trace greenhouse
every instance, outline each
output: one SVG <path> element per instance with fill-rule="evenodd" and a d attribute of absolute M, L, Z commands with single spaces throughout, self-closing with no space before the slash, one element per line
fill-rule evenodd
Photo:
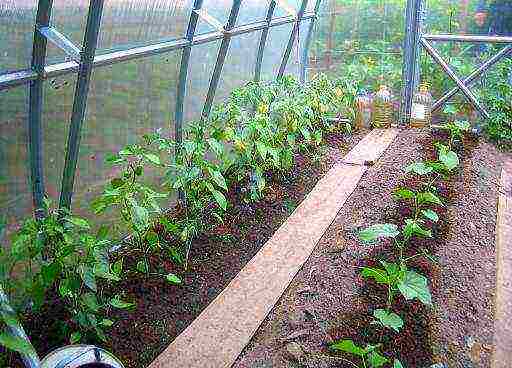
<path fill-rule="evenodd" d="M 512 0 L 0 0 L 0 368 L 45 368 L 509 368 L 512 363 Z"/>

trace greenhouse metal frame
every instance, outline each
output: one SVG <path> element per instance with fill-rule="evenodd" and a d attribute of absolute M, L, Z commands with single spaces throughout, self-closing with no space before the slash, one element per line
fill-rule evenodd
<path fill-rule="evenodd" d="M 306 12 L 308 0 L 303 0 L 297 11 L 284 0 L 270 0 L 265 20 L 239 26 L 235 26 L 242 0 L 234 0 L 232 4 L 227 22 L 223 24 L 202 8 L 203 0 L 195 0 L 193 6 L 185 36 L 178 40 L 155 43 L 140 47 L 135 47 L 96 56 L 96 51 L 102 16 L 104 0 L 90 0 L 83 43 L 80 48 L 50 23 L 53 0 L 38 0 L 31 69 L 0 75 L 0 91 L 20 85 L 29 85 L 29 150 L 32 192 L 35 209 L 42 208 L 45 190 L 43 167 L 42 146 L 43 84 L 46 79 L 77 72 L 77 78 L 67 146 L 60 198 L 60 208 L 70 208 L 80 145 L 82 127 L 85 117 L 92 69 L 165 53 L 175 50 L 182 50 L 178 81 L 175 118 L 173 127 L 178 144 L 182 138 L 183 112 L 191 50 L 193 46 L 221 40 L 202 113 L 202 117 L 208 116 L 211 110 L 230 43 L 232 37 L 263 30 L 257 52 L 254 79 L 259 81 L 264 50 L 270 28 L 288 24 L 294 24 L 281 60 L 278 77 L 283 75 L 299 32 L 301 23 L 307 20 L 311 20 L 307 31 L 306 44 L 300 59 L 302 81 L 306 80 L 306 66 L 310 41 L 321 0 L 315 0 L 314 11 Z M 46 56 L 48 41 L 63 51 L 72 60 L 51 65 L 46 65 Z M 200 17 L 217 30 L 196 36 L 196 26 Z M 281 7 L 289 15 L 277 17 L 273 16 L 276 7 Z M 41 210 L 35 216 L 44 216 Z"/>
<path fill-rule="evenodd" d="M 254 81 L 260 80 L 263 57 L 270 28 L 287 24 L 293 24 L 278 70 L 277 79 L 283 76 L 295 43 L 300 37 L 300 28 L 303 21 L 310 20 L 300 60 L 300 81 L 305 83 L 310 43 L 315 23 L 322 0 L 302 0 L 298 10 L 293 9 L 285 0 L 270 0 L 264 20 L 238 26 L 236 24 L 243 0 L 233 0 L 227 21 L 224 25 L 203 8 L 203 0 L 195 0 L 184 37 L 173 41 L 168 41 L 97 55 L 96 51 L 102 16 L 104 0 L 90 0 L 85 32 L 82 46 L 78 46 L 50 23 L 53 0 L 38 0 L 31 65 L 30 69 L 0 75 L 0 90 L 27 85 L 29 89 L 28 141 L 32 197 L 39 218 L 46 214 L 42 212 L 45 189 L 42 149 L 43 86 L 46 79 L 76 73 L 77 77 L 60 195 L 60 208 L 70 208 L 79 153 L 81 133 L 85 117 L 92 71 L 97 68 L 178 50 L 182 50 L 178 81 L 174 122 L 170 128 L 174 130 L 176 141 L 181 142 L 183 134 L 184 108 L 191 51 L 194 46 L 217 41 L 221 41 L 203 107 L 201 117 L 207 118 L 211 110 L 232 37 L 262 30 L 256 54 Z M 512 45 L 508 45 L 482 64 L 469 75 L 461 80 L 449 65 L 431 44 L 436 41 L 493 43 L 512 44 L 512 37 L 449 35 L 424 34 L 422 30 L 423 0 L 407 0 L 406 17 L 406 35 L 404 43 L 403 84 L 400 124 L 407 124 L 411 117 L 413 94 L 418 83 L 420 51 L 422 47 L 457 85 L 432 105 L 435 111 L 461 91 L 483 117 L 489 117 L 488 113 L 468 87 L 489 69 L 512 52 Z M 70 61 L 46 65 L 46 58 L 48 41 L 66 53 Z M 216 30 L 197 36 L 196 30 L 200 18 Z M 26 355 L 23 360 L 28 367 L 40 367 L 37 355 Z M 12 314 L 6 297 L 0 287 L 0 304 L 7 308 L 0 313 Z M 21 326 L 10 326 L 16 336 L 27 339 Z M 280 6 L 288 15 L 274 18 L 274 11 Z M 306 11 L 309 2 L 314 2 L 313 11 Z"/>

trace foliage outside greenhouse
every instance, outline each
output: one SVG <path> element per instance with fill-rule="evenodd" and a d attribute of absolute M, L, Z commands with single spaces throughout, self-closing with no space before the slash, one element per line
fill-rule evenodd
<path fill-rule="evenodd" d="M 336 243 L 356 238 L 361 250 L 334 250 L 335 257 L 342 252 L 358 259 L 348 280 L 358 307 L 352 317 L 322 317 L 306 309 L 304 320 L 295 323 L 289 303 L 288 319 L 303 328 L 310 322 L 322 333 L 322 345 L 309 352 L 300 341 L 308 327 L 279 338 L 288 366 L 312 366 L 308 359 L 319 358 L 327 366 L 377 368 L 465 366 L 463 361 L 446 362 L 426 327 L 442 308 L 439 275 L 446 262 L 438 246 L 449 241 L 451 223 L 468 220 L 457 217 L 459 197 L 473 198 L 472 175 L 499 181 L 494 173 L 508 164 L 512 142 L 512 60 L 507 56 L 468 86 L 490 114 L 487 119 L 459 92 L 419 130 L 400 124 L 406 89 L 406 8 L 419 0 L 320 0 L 317 17 L 313 1 L 207 2 L 194 11 L 192 1 L 147 4 L 126 0 L 128 4 L 106 5 L 97 55 L 112 55 L 119 50 L 150 47 L 152 40 L 174 43 L 187 36 L 188 20 L 197 17 L 191 37 L 207 37 L 217 32 L 219 38 L 139 59 L 93 69 L 78 159 L 71 207 L 62 204 L 70 146 L 65 147 L 65 137 L 73 134 L 68 120 L 74 115 L 73 87 L 81 78 L 65 73 L 40 82 L 44 97 L 41 109 L 42 168 L 46 185 L 41 208 L 32 208 L 33 158 L 28 146 L 30 131 L 27 104 L 33 102 L 33 81 L 0 90 L 0 128 L 1 136 L 0 201 L 4 208 L 0 220 L 0 366 L 21 367 L 36 352 L 44 354 L 66 345 L 87 344 L 109 348 L 129 367 L 147 367 L 228 285 L 263 247 L 334 165 L 360 167 L 377 174 L 388 164 L 393 190 L 379 186 L 385 206 L 359 202 L 353 211 L 368 210 L 353 229 L 338 228 Z M 426 0 L 422 11 L 423 31 L 432 34 L 487 35 L 485 27 L 473 18 L 482 2 Z M 344 155 L 371 134 L 367 128 L 395 134 L 420 150 L 405 161 L 366 161 L 362 164 L 344 161 Z M 436 50 L 463 79 L 505 47 L 501 44 L 434 42 Z M 423 48 L 418 54 L 418 78 L 436 100 L 457 86 Z M 75 41 L 83 36 L 87 11 L 96 1 L 76 1 L 76 7 L 55 4 L 54 22 Z M 35 5 L 9 2 L 0 6 L 0 29 L 19 27 L 33 26 Z M 32 55 L 22 50 L 5 52 L 5 64 L 0 64 L 0 78 L 25 70 Z M 394 94 L 388 110 L 394 119 L 392 128 L 377 123 L 378 90 L 385 84 Z M 471 341 L 470 351 L 479 348 L 475 366 L 488 367 L 488 344 Z M 70 61 L 49 45 L 46 65 L 63 65 Z M 265 22 L 256 33 L 229 34 L 231 20 L 233 29 Z M 479 154 L 492 156 L 495 165 L 471 170 Z M 5 36 L 6 43 L 33 45 L 31 39 L 22 41 L 19 34 Z M 274 18 L 290 21 L 271 28 L 267 11 L 275 7 Z M 374 108 L 365 119 L 362 97 Z M 153 304 L 168 304 L 176 310 L 152 309 Z M 499 190 L 486 190 L 493 200 L 499 201 Z M 190 62 L 183 76 L 183 64 L 188 47 Z M 292 290 L 301 286 L 294 276 L 289 281 Z M 293 18 L 302 10 L 310 19 Z M 314 294 L 309 286 L 296 294 Z M 475 300 L 486 308 L 493 300 Z M 248 357 L 250 349 L 240 353 L 239 361 Z M 351 198 L 368 188 L 358 186 Z M 496 212 L 487 224 L 496 226 Z M 171 30 L 166 25 L 172 18 L 176 26 Z M 7 49 L 0 35 L 0 48 Z M 328 226 L 339 226 L 339 218 Z M 366 118 L 370 127 L 360 126 Z M 257 330 L 254 339 L 265 332 Z"/>

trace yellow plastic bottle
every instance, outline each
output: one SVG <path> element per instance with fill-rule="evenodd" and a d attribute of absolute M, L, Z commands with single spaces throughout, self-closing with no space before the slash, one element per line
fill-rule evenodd
<path fill-rule="evenodd" d="M 392 124 L 393 120 L 393 96 L 389 88 L 385 85 L 381 85 L 378 91 L 375 96 L 374 101 L 374 105 L 372 119 L 372 126 L 375 128 L 390 128 Z"/>

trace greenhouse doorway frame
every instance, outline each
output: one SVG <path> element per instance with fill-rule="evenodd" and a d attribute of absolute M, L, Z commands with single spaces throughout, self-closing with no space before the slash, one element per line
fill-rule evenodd
<path fill-rule="evenodd" d="M 486 119 L 490 117 L 489 113 L 469 88 L 473 82 L 477 81 L 489 69 L 512 52 L 512 37 L 498 36 L 487 36 L 444 34 L 433 34 L 423 33 L 422 25 L 425 13 L 424 0 L 407 0 L 406 13 L 406 22 L 404 50 L 403 80 L 404 86 L 402 97 L 401 115 L 400 120 L 403 125 L 410 125 L 414 92 L 417 86 L 420 70 L 419 59 L 420 49 L 423 48 L 427 53 L 442 69 L 446 75 L 455 82 L 457 86 L 447 92 L 433 104 L 432 110 L 436 111 L 446 104 L 457 93 L 462 92 L 466 98 L 481 115 Z M 498 44 L 509 44 L 483 63 L 470 74 L 462 79 L 458 77 L 453 69 L 434 47 L 432 43 L 437 41 L 452 42 L 464 42 Z"/>
<path fill-rule="evenodd" d="M 99 54 L 96 53 L 102 18 L 104 0 L 89 0 L 86 26 L 82 45 L 76 45 L 63 33 L 51 24 L 53 0 L 38 0 L 33 39 L 33 47 L 31 65 L 28 69 L 0 74 L 0 91 L 15 87 L 28 86 L 29 90 L 28 125 L 28 143 L 31 189 L 36 218 L 44 217 L 45 179 L 43 168 L 42 130 L 43 122 L 44 82 L 49 79 L 75 73 L 77 74 L 69 134 L 67 139 L 65 163 L 62 177 L 59 207 L 69 209 L 71 206 L 79 155 L 82 127 L 86 117 L 88 95 L 92 72 L 96 68 L 167 53 L 176 50 L 182 50 L 178 77 L 176 105 L 174 119 L 170 118 L 170 127 L 174 132 L 177 143 L 182 141 L 183 116 L 191 51 L 194 46 L 212 42 L 221 41 L 202 112 L 202 118 L 207 117 L 210 113 L 229 48 L 231 38 L 261 30 L 261 35 L 255 56 L 256 60 L 253 81 L 259 81 L 267 39 L 271 28 L 289 24 L 293 25 L 280 62 L 277 79 L 283 76 L 294 46 L 299 40 L 301 23 L 309 21 L 302 52 L 298 57 L 300 82 L 304 82 L 307 78 L 306 71 L 310 44 L 314 27 L 322 0 L 301 0 L 297 10 L 285 0 L 269 0 L 265 19 L 241 25 L 236 24 L 242 0 L 233 0 L 227 21 L 224 23 L 216 19 L 203 8 L 203 0 L 194 0 L 191 10 L 186 34 L 181 38 L 170 41 L 161 41 L 138 47 L 128 47 L 123 50 Z M 48 41 L 64 52 L 68 59 L 64 62 L 47 65 L 46 60 Z M 195 34 L 199 18 L 211 25 L 215 30 L 202 34 Z M 279 7 L 287 14 L 283 16 L 274 16 L 274 10 Z"/>

